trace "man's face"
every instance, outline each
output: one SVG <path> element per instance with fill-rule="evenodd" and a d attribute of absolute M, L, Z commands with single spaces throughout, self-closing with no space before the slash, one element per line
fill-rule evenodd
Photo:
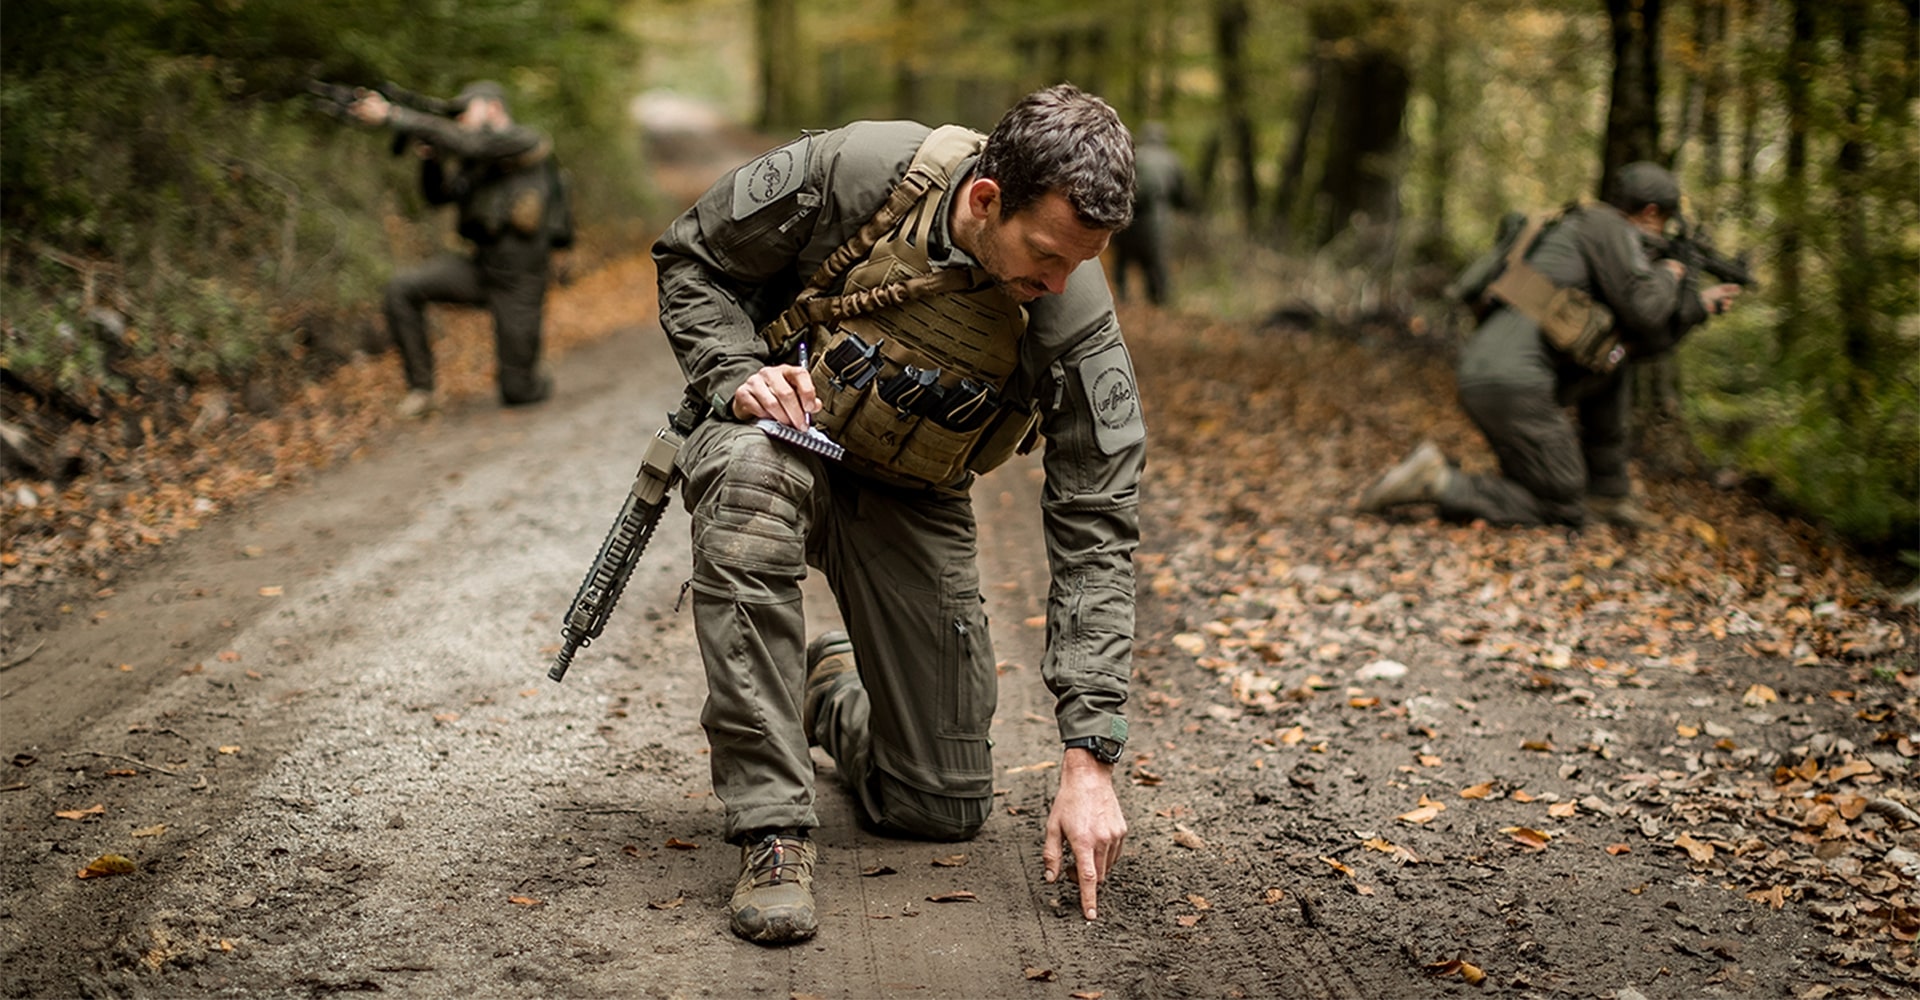
<path fill-rule="evenodd" d="M 964 247 L 1016 302 L 1027 303 L 1047 294 L 1061 294 L 1074 270 L 1106 249 L 1111 232 L 1082 224 L 1065 195 L 1053 190 L 1009 218 L 1003 215 L 997 185 L 982 182 L 993 189 L 985 192 L 979 184 L 968 194 L 969 206 L 979 216 L 981 224 L 971 247 Z"/>
<path fill-rule="evenodd" d="M 1637 213 L 1628 216 L 1630 222 L 1645 233 L 1655 237 L 1664 237 L 1667 225 L 1671 217 L 1667 211 L 1652 203 L 1646 205 Z"/>
<path fill-rule="evenodd" d="M 498 103 L 484 97 L 476 97 L 469 100 L 459 114 L 456 120 L 462 127 L 472 131 L 479 131 L 493 122 L 493 110 Z"/>

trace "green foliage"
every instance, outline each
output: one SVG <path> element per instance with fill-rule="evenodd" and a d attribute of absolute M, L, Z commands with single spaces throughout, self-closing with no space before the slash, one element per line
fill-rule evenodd
<path fill-rule="evenodd" d="M 0 358 L 31 380 L 82 396 L 111 385 L 110 356 L 159 354 L 180 378 L 231 377 L 292 354 L 300 316 L 368 307 L 394 265 L 439 247 L 449 220 L 419 203 L 414 165 L 388 157 L 386 136 L 317 114 L 303 88 L 310 77 L 368 86 L 390 80 L 417 91 L 451 96 L 468 79 L 490 77 L 506 84 L 516 116 L 553 132 L 562 161 L 574 175 L 579 217 L 610 221 L 644 206 L 624 109 L 635 48 L 615 0 L 477 0 L 420 4 L 346 0 L 324 5 L 152 0 L 23 0 L 8 4 L 0 51 L 0 221 L 6 235 Z M 103 305 L 126 315 L 137 335 L 104 350 L 86 317 Z M 387 225 L 396 208 L 408 214 L 404 226 Z"/>

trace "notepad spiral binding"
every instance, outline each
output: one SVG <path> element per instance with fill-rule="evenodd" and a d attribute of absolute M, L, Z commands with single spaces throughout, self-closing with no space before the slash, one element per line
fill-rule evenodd
<path fill-rule="evenodd" d="M 769 418 L 761 418 L 755 424 L 770 437 L 837 461 L 845 456 L 845 448 L 815 428 L 800 430 Z"/>

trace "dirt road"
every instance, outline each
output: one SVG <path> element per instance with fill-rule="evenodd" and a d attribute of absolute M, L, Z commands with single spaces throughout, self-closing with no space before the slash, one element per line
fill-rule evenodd
<path fill-rule="evenodd" d="M 688 614 L 673 609 L 688 564 L 685 513 L 670 512 L 604 639 L 582 653 L 565 685 L 543 678 L 559 619 L 630 479 L 641 442 L 678 399 L 675 371 L 659 337 L 636 331 L 561 362 L 559 399 L 531 412 L 476 405 L 399 436 L 362 462 L 193 537 L 169 557 L 63 617 L 31 660 L 3 675 L 0 705 L 16 789 L 0 797 L 8 864 L 0 922 L 10 995 L 268 995 L 379 990 L 414 995 L 1059 996 L 1078 989 L 1128 995 L 1253 990 L 1281 974 L 1349 994 L 1357 981 L 1325 947 L 1303 950 L 1285 918 L 1249 927 L 1221 962 L 1190 965 L 1182 938 L 1157 929 L 1158 902 L 1137 874 L 1122 883 L 1096 926 L 1040 877 L 1039 845 L 1058 746 L 1036 668 L 1040 630 L 1021 624 L 1044 607 L 1033 468 L 1009 467 L 982 486 L 984 568 L 1005 676 L 996 732 L 1004 808 L 980 839 L 966 846 L 886 842 L 858 833 L 837 787 L 824 796 L 819 943 L 773 952 L 733 940 L 723 910 L 738 856 L 720 841 L 697 716 L 703 690 Z M 135 861 L 136 874 L 79 880 L 77 870 L 109 852 Z"/>
<path fill-rule="evenodd" d="M 704 692 L 687 613 L 674 607 L 688 567 L 686 515 L 671 508 L 607 631 L 559 686 L 544 679 L 563 613 L 630 480 L 644 442 L 679 399 L 678 375 L 657 332 L 635 328 L 557 360 L 558 398 L 525 412 L 472 402 L 385 439 L 354 461 L 215 521 L 91 598 L 33 611 L 0 668 L 0 993 L 35 997 L 310 996 L 371 991 L 408 996 L 906 997 L 1636 997 L 1913 995 L 1919 927 L 1914 615 L 1864 602 L 1777 520 L 1717 513 L 1706 486 L 1661 486 L 1651 500 L 1666 527 L 1648 534 L 1516 532 L 1350 516 L 1351 498 L 1413 426 L 1470 449 L 1470 427 L 1394 399 L 1445 400 L 1443 364 L 1372 356 L 1354 345 L 1130 310 L 1125 319 L 1152 428 L 1130 752 L 1118 779 L 1133 833 L 1093 925 L 1080 919 L 1073 890 L 1041 881 L 1040 843 L 1059 752 L 1038 664 L 1045 590 L 1034 463 L 1010 464 L 976 489 L 987 596 L 1003 673 L 995 728 L 998 810 L 974 843 L 895 842 L 860 833 L 823 757 L 819 938 L 781 951 L 734 940 L 724 914 L 738 854 L 722 842 L 697 715 Z M 109 853 L 130 859 L 131 873 L 77 877 Z M 808 609 L 825 628 L 831 604 L 814 589 Z"/>

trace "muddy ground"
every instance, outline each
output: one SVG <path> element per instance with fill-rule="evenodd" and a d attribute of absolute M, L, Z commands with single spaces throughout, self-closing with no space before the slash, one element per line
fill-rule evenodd
<path fill-rule="evenodd" d="M 1483 463 L 1446 401 L 1442 358 L 1375 358 L 1354 343 L 1127 310 L 1155 446 L 1146 497 L 1131 747 L 1116 777 L 1133 832 L 1093 924 L 1080 919 L 1073 889 L 1043 882 L 1039 854 L 1059 749 L 1037 666 L 1046 589 L 1033 462 L 1018 461 L 980 483 L 982 566 L 1003 678 L 995 730 L 999 808 L 979 839 L 961 846 L 887 840 L 859 831 L 823 757 L 819 938 L 773 951 L 733 939 L 723 911 L 738 855 L 722 842 L 697 715 L 704 690 L 687 613 L 675 605 L 688 565 L 686 514 L 670 510 L 603 639 L 581 653 L 564 685 L 544 679 L 563 613 L 631 478 L 642 446 L 681 392 L 662 338 L 643 324 L 557 360 L 558 398 L 528 411 L 470 401 L 385 438 L 354 461 L 216 518 L 110 584 L 10 593 L 0 670 L 0 991 L 11 996 L 467 996 L 1025 997 L 1910 997 L 1915 988 L 1914 618 L 1863 593 L 1788 524 L 1710 512 L 1704 484 L 1654 484 L 1659 533 L 1512 531 L 1350 515 L 1351 500 L 1417 426 Z M 108 853 L 131 860 L 131 873 L 77 877 Z M 808 612 L 826 628 L 831 604 L 815 589 Z"/>

